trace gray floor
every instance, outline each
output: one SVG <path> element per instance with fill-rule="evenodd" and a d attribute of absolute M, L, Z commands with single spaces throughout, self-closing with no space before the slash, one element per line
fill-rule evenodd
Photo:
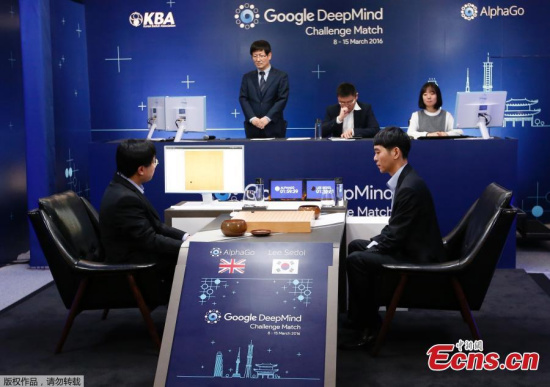
<path fill-rule="evenodd" d="M 0 268 L 0 311 L 23 299 L 53 281 L 52 275 L 48 269 L 31 269 L 28 264 L 14 264 L 5 266 Z"/>
<path fill-rule="evenodd" d="M 18 264 L 5 266 L 0 268 L 0 311 L 6 308 L 42 288 L 53 280 L 49 270 L 39 269 L 31 269 L 28 264 Z M 543 273 L 550 279 L 550 241 L 533 241 L 525 242 L 518 239 L 517 245 L 516 266 L 519 269 L 523 269 L 529 273 Z"/>
<path fill-rule="evenodd" d="M 550 279 L 550 241 L 534 241 L 524 242 L 518 239 L 517 243 L 516 264 L 517 269 L 523 269 L 529 273 L 543 273 Z"/>

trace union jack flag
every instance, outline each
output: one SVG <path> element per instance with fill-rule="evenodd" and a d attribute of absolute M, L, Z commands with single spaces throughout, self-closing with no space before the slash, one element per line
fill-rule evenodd
<path fill-rule="evenodd" d="M 245 266 L 246 259 L 235 260 L 234 258 L 229 259 L 231 260 L 221 259 L 220 258 L 219 269 L 218 273 L 225 273 L 232 274 L 236 272 L 241 273 L 239 274 L 244 274 Z"/>

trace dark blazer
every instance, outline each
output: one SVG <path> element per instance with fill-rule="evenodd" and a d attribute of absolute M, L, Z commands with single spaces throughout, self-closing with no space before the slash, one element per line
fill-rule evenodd
<path fill-rule="evenodd" d="M 157 212 L 146 198 L 138 189 L 125 179 L 116 174 L 106 189 L 101 203 L 99 216 L 101 241 L 105 250 L 107 262 L 118 263 L 128 262 L 135 263 L 155 262 L 167 259 L 176 262 L 185 232 L 168 226 L 161 222 Z"/>
<path fill-rule="evenodd" d="M 419 177 L 413 168 L 407 164 L 399 177 L 395 193 L 392 212 L 388 225 L 383 228 L 381 234 L 373 238 L 379 244 L 374 248 L 384 254 L 392 255 L 397 259 L 420 263 L 437 262 L 445 260 L 445 254 L 432 196 L 423 179 Z"/>
<path fill-rule="evenodd" d="M 372 138 L 380 129 L 379 124 L 374 114 L 370 104 L 364 103 L 358 101 L 357 103 L 362 110 L 354 110 L 354 136 L 357 137 Z M 340 137 L 343 130 L 343 123 L 339 125 L 336 121 L 341 109 L 339 103 L 328 107 L 327 106 L 325 118 L 322 124 L 322 137 Z"/>
<path fill-rule="evenodd" d="M 284 72 L 271 67 L 263 94 L 259 92 L 258 71 L 256 70 L 244 74 L 241 85 L 239 99 L 245 118 L 244 125 L 247 138 L 285 137 L 286 133 L 286 121 L 284 120 L 283 111 L 286 105 L 289 94 L 289 88 L 288 75 Z M 269 117 L 272 121 L 262 130 L 249 123 L 250 119 L 254 117 L 261 118 L 265 116 Z"/>

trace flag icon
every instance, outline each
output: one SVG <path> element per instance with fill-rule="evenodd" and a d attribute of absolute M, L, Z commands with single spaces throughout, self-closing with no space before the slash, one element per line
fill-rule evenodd
<path fill-rule="evenodd" d="M 245 266 L 246 259 L 242 259 L 238 260 L 231 258 L 230 260 L 222 259 L 220 259 L 219 265 L 219 269 L 218 273 L 224 273 L 233 274 L 236 272 L 241 273 L 239 274 L 244 274 Z"/>
<path fill-rule="evenodd" d="M 274 259 L 272 266 L 272 274 L 298 274 L 299 260 L 293 259 Z"/>

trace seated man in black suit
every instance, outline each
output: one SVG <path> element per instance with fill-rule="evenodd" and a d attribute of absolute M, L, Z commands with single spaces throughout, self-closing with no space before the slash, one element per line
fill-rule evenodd
<path fill-rule="evenodd" d="M 185 232 L 165 225 L 161 220 L 157 212 L 144 195 L 143 184 L 152 179 L 158 162 L 154 144 L 147 140 L 135 140 L 129 139 L 119 144 L 116 154 L 117 171 L 105 192 L 101 202 L 99 220 L 101 241 L 105 250 L 106 262 L 111 263 L 142 263 L 157 262 L 157 268 L 165 295 L 169 294 L 174 271 L 181 245 L 188 236 Z"/>
<path fill-rule="evenodd" d="M 343 83 L 338 86 L 337 91 L 338 104 L 327 107 L 325 118 L 322 124 L 322 137 L 335 137 L 350 138 L 355 137 L 372 138 L 380 129 L 378 122 L 374 115 L 371 105 L 364 103 L 358 101 L 358 93 L 352 83 Z"/>
<path fill-rule="evenodd" d="M 247 138 L 268 138 L 273 137 L 284 138 L 286 134 L 286 127 L 287 123 L 284 118 L 283 112 L 289 96 L 289 86 L 288 75 L 282 71 L 274 68 L 269 64 L 272 57 L 270 44 L 263 39 L 252 43 L 250 50 L 251 57 L 257 69 L 243 75 L 240 91 L 239 99 L 245 118 L 244 126 Z"/>
<path fill-rule="evenodd" d="M 411 145 L 411 141 L 408 135 L 398 127 L 388 127 L 376 134 L 374 138 L 374 160 L 381 173 L 388 173 L 391 177 L 387 184 L 393 193 L 392 210 L 388 225 L 384 227 L 380 234 L 368 240 L 356 239 L 349 244 L 346 262 L 349 288 L 349 320 L 358 331 L 357 338 L 341 344 L 339 348 L 346 349 L 362 348 L 372 342 L 381 324 L 381 319 L 378 313 L 377 288 L 376 283 L 381 271 L 381 265 L 386 263 L 409 262 L 428 263 L 443 260 L 445 256 L 444 249 L 431 193 L 424 181 L 407 162 L 408 155 Z"/>

